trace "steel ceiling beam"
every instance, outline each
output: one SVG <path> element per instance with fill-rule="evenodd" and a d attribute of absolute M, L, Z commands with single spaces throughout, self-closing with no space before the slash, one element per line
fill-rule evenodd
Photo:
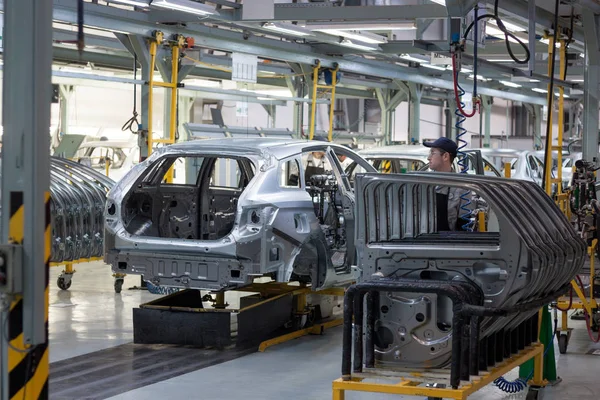
<path fill-rule="evenodd" d="M 327 6 L 320 3 L 284 3 L 280 4 L 275 4 L 274 16 L 273 21 L 353 21 L 400 20 L 429 19 L 444 19 L 448 17 L 447 9 L 443 6 L 434 4 L 418 5 L 367 6 Z M 232 15 L 232 20 L 255 21 L 267 21 L 264 19 L 242 19 L 242 15 L 241 8 L 237 10 L 227 11 L 220 10 L 220 14 L 228 19 L 228 15 Z"/>
<path fill-rule="evenodd" d="M 178 33 L 195 38 L 197 46 L 231 52 L 240 52 L 259 55 L 264 58 L 311 65 L 319 58 L 323 67 L 333 68 L 336 62 L 342 71 L 363 75 L 389 79 L 395 79 L 448 89 L 454 86 L 449 80 L 433 78 L 427 76 L 415 75 L 413 71 L 391 63 L 354 57 L 334 57 L 316 53 L 310 46 L 306 45 L 250 36 L 237 32 L 197 25 L 189 26 L 185 28 L 151 23 L 143 13 L 118 9 L 90 3 L 85 3 L 86 24 L 104 29 L 147 36 L 154 30 L 159 29 L 167 35 Z M 488 88 L 485 84 L 480 84 L 479 92 L 486 95 L 536 104 L 545 104 L 545 97 L 519 93 L 518 91 L 504 92 Z M 73 0 L 54 0 L 54 20 L 75 24 L 77 20 L 77 2 Z M 471 84 L 465 83 L 467 90 Z M 430 8 L 435 6 L 426 5 Z M 345 7 L 335 7 L 341 9 Z"/>

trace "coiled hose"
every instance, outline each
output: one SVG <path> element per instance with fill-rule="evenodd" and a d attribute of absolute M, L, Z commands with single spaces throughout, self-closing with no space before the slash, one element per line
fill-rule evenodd
<path fill-rule="evenodd" d="M 467 133 L 467 131 L 462 125 L 466 118 L 465 114 L 463 109 L 465 105 L 462 101 L 462 96 L 466 93 L 464 91 L 458 82 L 458 71 L 455 64 L 456 63 L 455 54 L 452 59 L 453 65 L 455 92 L 457 107 L 455 111 L 456 121 L 455 127 L 457 131 L 457 135 L 456 137 L 458 148 L 458 164 L 460 168 L 460 173 L 466 174 L 468 170 L 468 159 L 467 154 L 463 151 L 467 144 L 466 140 L 464 140 L 464 137 Z M 471 218 L 472 213 L 470 208 L 471 202 L 471 191 L 465 191 L 460 195 L 461 203 L 459 217 L 466 222 L 462 225 L 462 229 L 466 231 L 473 231 L 474 223 Z"/>

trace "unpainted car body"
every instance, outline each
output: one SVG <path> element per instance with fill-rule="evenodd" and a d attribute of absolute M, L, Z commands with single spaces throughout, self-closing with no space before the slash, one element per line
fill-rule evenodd
<path fill-rule="evenodd" d="M 105 260 L 117 272 L 143 275 L 144 279 L 158 285 L 215 290 L 244 286 L 259 276 L 270 275 L 279 282 L 286 282 L 293 278 L 302 281 L 311 282 L 314 288 L 329 286 L 354 280 L 355 272 L 351 268 L 354 262 L 354 197 L 351 186 L 342 169 L 338 157 L 347 156 L 370 172 L 375 172 L 371 165 L 346 147 L 331 143 L 267 138 L 237 139 L 230 138 L 187 142 L 158 149 L 149 158 L 132 169 L 109 194 L 105 215 L 106 237 Z M 171 167 L 181 161 L 196 166 L 197 174 L 188 176 L 184 183 L 166 183 L 164 178 Z M 322 169 L 316 168 L 317 160 L 322 160 Z"/>

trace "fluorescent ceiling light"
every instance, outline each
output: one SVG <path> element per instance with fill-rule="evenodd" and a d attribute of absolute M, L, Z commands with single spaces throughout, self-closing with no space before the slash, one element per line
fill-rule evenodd
<path fill-rule="evenodd" d="M 533 88 L 530 90 L 540 93 L 547 93 L 549 92 L 545 89 L 537 88 Z"/>
<path fill-rule="evenodd" d="M 488 79 L 483 76 L 478 74 L 477 77 L 478 80 L 481 81 L 487 81 Z M 469 79 L 473 79 L 474 77 L 474 76 L 472 73 L 470 76 L 469 74 Z"/>
<path fill-rule="evenodd" d="M 499 29 L 494 27 L 490 25 L 486 25 L 485 30 L 485 34 L 491 36 L 499 38 L 505 38 L 505 33 Z M 508 36 L 508 40 L 513 43 L 519 43 L 518 41 L 509 35 Z M 528 39 L 518 36 L 519 40 L 523 43 L 528 43 Z"/>
<path fill-rule="evenodd" d="M 518 88 L 522 86 L 522 85 L 517 84 L 513 82 L 501 80 L 499 82 L 504 85 L 507 86 L 515 88 Z"/>
<path fill-rule="evenodd" d="M 413 30 L 417 29 L 414 22 L 393 22 L 379 23 L 376 22 L 372 23 L 334 23 L 323 25 L 325 24 L 311 24 L 307 25 L 307 28 L 318 31 L 327 30 L 332 30 L 332 29 L 340 31 L 345 30 L 376 31 L 401 30 Z"/>
<path fill-rule="evenodd" d="M 214 8 L 201 3 L 196 2 L 188 0 L 153 0 L 151 4 L 153 6 L 174 10 L 179 11 L 185 12 L 198 15 L 210 15 L 219 14 Z"/>
<path fill-rule="evenodd" d="M 571 79 L 572 82 L 584 82 L 584 79 Z"/>
<path fill-rule="evenodd" d="M 441 5 L 446 6 L 446 1 L 444 0 L 429 0 L 437 4 Z"/>
<path fill-rule="evenodd" d="M 543 38 L 539 40 L 541 41 L 540 42 L 545 44 L 548 45 L 550 44 L 549 39 Z M 560 43 L 558 40 L 555 44 L 555 48 L 560 48 Z"/>
<path fill-rule="evenodd" d="M 271 22 L 267 22 L 262 25 L 263 28 L 276 32 L 299 36 L 307 36 L 311 35 L 311 32 L 301 27 L 291 24 L 281 24 L 277 23 L 277 24 Z"/>
<path fill-rule="evenodd" d="M 512 59 L 490 59 L 487 61 L 494 62 L 516 62 Z"/>
<path fill-rule="evenodd" d="M 529 82 L 534 82 L 535 83 L 540 82 L 540 80 L 534 79 L 529 79 Z"/>
<path fill-rule="evenodd" d="M 473 70 L 469 68 L 463 67 L 462 66 L 460 72 L 463 73 L 468 74 L 473 72 Z M 447 70 L 452 71 L 453 69 L 454 68 L 450 65 L 449 64 L 446 68 Z"/>
<path fill-rule="evenodd" d="M 347 39 L 343 39 L 339 44 L 346 47 L 362 50 L 373 51 L 377 50 L 377 48 L 372 47 L 364 45 L 353 43 L 351 40 Z"/>
<path fill-rule="evenodd" d="M 427 62 L 426 60 L 411 56 L 412 55 L 406 54 L 401 54 L 400 57 L 401 58 L 405 60 L 421 63 L 423 63 Z"/>
<path fill-rule="evenodd" d="M 525 32 L 526 30 L 526 28 L 521 27 L 517 25 L 510 23 L 511 22 L 502 21 L 503 24 L 508 31 L 515 32 Z M 488 22 L 494 25 L 497 26 L 496 22 L 494 20 L 491 20 Z"/>
<path fill-rule="evenodd" d="M 149 6 L 149 0 L 143 1 L 145 0 L 108 0 L 108 2 L 113 3 L 119 3 L 134 6 L 146 8 L 150 7 Z"/>
<path fill-rule="evenodd" d="M 387 39 L 379 35 L 366 32 L 354 31 L 349 31 L 333 29 L 323 29 L 318 31 L 332 35 L 340 36 L 365 43 L 374 44 L 386 43 Z"/>
<path fill-rule="evenodd" d="M 428 64 L 421 64 L 422 67 L 426 67 L 426 68 L 438 70 L 442 71 L 446 71 L 446 68 L 441 66 L 434 65 Z"/>

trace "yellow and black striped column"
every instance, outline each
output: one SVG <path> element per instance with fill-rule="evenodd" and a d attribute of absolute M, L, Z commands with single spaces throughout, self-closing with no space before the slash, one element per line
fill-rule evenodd
<path fill-rule="evenodd" d="M 49 298 L 48 294 L 51 229 L 50 224 L 50 197 L 48 192 L 45 192 L 45 234 L 44 265 L 39 267 L 39 273 L 45 275 L 45 342 L 35 346 L 26 346 L 24 342 L 23 327 L 23 299 L 18 295 L 11 305 L 8 320 L 8 336 L 9 346 L 8 350 L 9 392 L 8 399 L 13 400 L 23 400 L 48 399 L 49 356 L 48 341 L 48 312 Z M 24 235 L 24 213 L 23 192 L 10 192 L 10 217 L 9 236 L 11 243 L 22 244 Z"/>

